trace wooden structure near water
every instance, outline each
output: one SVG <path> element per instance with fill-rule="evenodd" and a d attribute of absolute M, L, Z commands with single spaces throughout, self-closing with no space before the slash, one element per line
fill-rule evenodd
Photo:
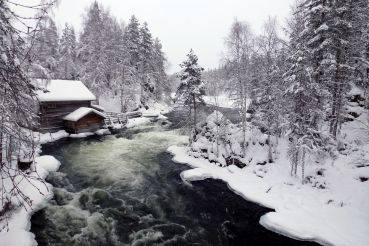
<path fill-rule="evenodd" d="M 40 79 L 32 81 L 37 90 L 36 94 L 39 104 L 38 103 L 37 113 L 39 117 L 39 125 L 37 130 L 41 132 L 53 132 L 64 129 L 64 122 L 63 118 L 67 115 L 82 107 L 91 107 L 93 102 L 96 98 L 81 81 L 67 80 L 47 80 Z"/>
<path fill-rule="evenodd" d="M 106 117 L 105 120 L 105 126 L 108 128 L 112 128 L 117 125 L 119 125 L 122 127 L 123 127 L 127 124 L 128 120 L 128 119 L 133 118 L 141 117 L 142 115 L 142 113 L 138 111 L 132 111 L 134 112 L 121 113 L 109 112 L 105 112 Z"/>
<path fill-rule="evenodd" d="M 90 132 L 94 132 L 103 127 L 104 125 L 104 120 L 106 119 L 106 115 L 103 113 L 92 108 L 86 107 L 82 107 L 63 117 L 65 130 L 70 133 L 79 134 L 77 133 Z"/>

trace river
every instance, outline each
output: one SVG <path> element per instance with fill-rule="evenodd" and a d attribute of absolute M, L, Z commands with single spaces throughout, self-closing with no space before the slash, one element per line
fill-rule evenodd
<path fill-rule="evenodd" d="M 42 154 L 54 155 L 62 164 L 60 170 L 49 175 L 47 181 L 54 186 L 54 198 L 48 202 L 47 206 L 33 215 L 31 230 L 35 235 L 39 245 L 100 245 L 242 245 L 313 245 L 313 243 L 294 240 L 277 234 L 267 230 L 258 223 L 260 216 L 271 210 L 245 200 L 229 190 L 226 184 L 217 180 L 193 181 L 191 186 L 181 180 L 180 173 L 189 168 L 185 165 L 174 163 L 170 154 L 165 152 L 169 145 L 187 144 L 188 137 L 179 134 L 176 129 L 166 129 L 156 124 L 154 124 L 127 130 L 119 134 L 100 137 L 95 136 L 84 139 L 67 139 L 42 146 Z"/>

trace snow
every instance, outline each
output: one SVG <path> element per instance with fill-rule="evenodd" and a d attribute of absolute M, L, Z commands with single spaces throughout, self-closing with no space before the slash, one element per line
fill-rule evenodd
<path fill-rule="evenodd" d="M 138 110 L 141 112 L 142 112 L 142 116 L 147 117 L 159 117 L 162 119 L 166 119 L 166 117 L 162 115 L 168 113 L 171 108 L 165 103 L 153 102 L 155 103 L 149 103 L 148 106 L 149 107 L 148 109 L 142 108 Z"/>
<path fill-rule="evenodd" d="M 307 159 L 305 174 L 312 181 L 303 185 L 300 177 L 290 177 L 290 163 L 287 157 L 288 140 L 283 138 L 279 139 L 279 144 L 274 154 L 277 158 L 275 163 L 257 164 L 267 159 L 267 147 L 257 144 L 265 141 L 265 136 L 248 133 L 248 141 L 256 144 L 249 144 L 246 158 L 247 166 L 241 169 L 233 165 L 222 167 L 210 162 L 201 155 L 193 156 L 193 149 L 189 147 L 170 146 L 167 151 L 173 154 L 173 161 L 189 165 L 194 169 L 187 170 L 181 173 L 181 178 L 186 182 L 209 178 L 225 180 L 230 189 L 245 199 L 275 210 L 264 215 L 260 219 L 260 224 L 266 228 L 276 232 L 296 239 L 314 241 L 326 245 L 348 246 L 361 245 L 367 245 L 369 241 L 369 181 L 362 181 L 359 177 L 369 177 L 369 143 L 368 110 L 353 121 L 345 123 L 342 127 L 342 142 L 347 144 L 345 149 L 334 162 L 330 159 L 322 160 L 318 164 L 314 158 Z"/>
<path fill-rule="evenodd" d="M 34 133 L 36 141 L 37 142 L 41 144 L 49 143 L 50 142 L 56 141 L 58 140 L 69 136 L 69 132 L 68 134 L 65 130 L 60 130 L 60 131 L 52 133 L 40 133 L 36 132 Z"/>
<path fill-rule="evenodd" d="M 81 138 L 89 136 L 96 134 L 97 135 L 106 135 L 111 134 L 109 130 L 107 129 L 100 129 L 95 132 L 89 132 L 77 134 L 70 134 L 65 131 L 66 130 L 61 130 L 57 132 L 51 133 L 41 133 L 35 132 L 33 133 L 35 137 L 35 141 L 40 144 L 44 144 L 52 142 L 59 140 L 63 138 L 71 137 L 72 138 Z"/>
<path fill-rule="evenodd" d="M 36 91 L 38 100 L 42 102 L 59 101 L 91 101 L 96 100 L 96 98 L 81 81 L 71 80 L 51 80 L 37 79 L 32 81 L 35 86 L 41 88 Z"/>
<path fill-rule="evenodd" d="M 30 179 L 31 185 L 25 179 L 21 180 L 21 176 L 15 178 L 20 181 L 19 186 L 26 195 L 29 196 L 32 201 L 32 211 L 30 208 L 26 209 L 23 207 L 19 207 L 12 213 L 8 223 L 8 230 L 5 229 L 0 232 L 0 239 L 1 245 L 24 246 L 30 246 L 37 245 L 33 234 L 29 232 L 31 224 L 30 221 L 32 213 L 42 208 L 46 204 L 47 200 L 51 199 L 53 195 L 51 185 L 34 179 Z M 60 162 L 53 157 L 45 155 L 46 156 L 35 157 L 35 167 L 37 171 L 30 174 L 30 177 L 37 178 L 38 176 L 44 180 L 50 171 L 55 171 L 60 167 Z M 11 186 L 11 182 L 6 178 L 4 186 Z M 1 228 L 5 225 L 0 223 Z"/>
<path fill-rule="evenodd" d="M 229 108 L 233 108 L 235 107 L 234 102 L 235 101 L 231 99 L 230 96 L 222 94 L 223 95 L 216 96 L 218 97 L 212 96 L 203 96 L 203 98 L 206 104 L 207 104 L 220 107 Z"/>
<path fill-rule="evenodd" d="M 91 106 L 91 107 L 101 112 L 107 111 L 105 109 L 105 108 L 99 105 L 94 104 L 92 105 Z"/>
<path fill-rule="evenodd" d="M 354 84 L 352 82 L 350 85 L 351 88 L 348 94 L 350 96 L 360 95 L 360 96 L 364 97 L 364 91 Z"/>
<path fill-rule="evenodd" d="M 79 120 L 85 116 L 91 113 L 94 113 L 101 116 L 101 117 L 106 118 L 104 114 L 92 108 L 85 107 L 81 107 L 76 110 L 72 112 L 64 117 L 63 118 L 64 120 L 73 121 L 75 122 Z"/>
<path fill-rule="evenodd" d="M 72 138 L 83 138 L 94 135 L 94 133 L 90 132 L 83 132 L 85 133 L 72 134 L 71 133 L 69 137 Z"/>
<path fill-rule="evenodd" d="M 164 114 L 168 113 L 171 108 L 167 104 L 163 103 L 156 102 L 154 103 L 149 103 L 149 108 L 147 109 L 142 108 L 138 110 L 142 113 L 142 117 L 128 119 L 128 121 L 126 125 L 127 128 L 131 128 L 139 126 L 148 124 L 151 122 L 151 118 L 162 119 L 160 120 L 165 120 L 168 118 L 162 114 Z"/>
<path fill-rule="evenodd" d="M 127 128 L 131 128 L 150 123 L 152 121 L 149 118 L 145 117 L 138 117 L 140 118 L 136 118 L 128 119 L 128 121 L 126 125 Z"/>

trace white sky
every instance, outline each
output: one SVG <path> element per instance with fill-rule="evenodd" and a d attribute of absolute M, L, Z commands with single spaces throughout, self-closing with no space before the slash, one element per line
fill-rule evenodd
<path fill-rule="evenodd" d="M 231 25 L 235 17 L 240 20 L 249 22 L 255 32 L 260 33 L 264 21 L 267 19 L 268 15 L 277 16 L 279 21 L 283 24 L 290 11 L 290 6 L 294 0 L 99 0 L 105 7 L 110 9 L 111 13 L 117 17 L 119 21 L 124 21 L 126 24 L 132 14 L 136 15 L 140 22 L 148 22 L 149 27 L 154 37 L 158 37 L 162 41 L 163 49 L 167 56 L 170 64 L 168 71 L 170 73 L 175 72 L 179 70 L 179 64 L 185 59 L 185 57 L 192 47 L 199 58 L 199 63 L 205 68 L 214 68 L 218 66 L 222 51 L 224 48 L 224 39 L 227 35 Z M 86 9 L 94 0 L 61 0 L 58 8 L 54 10 L 55 18 L 58 28 L 62 28 L 65 22 L 67 22 L 75 27 L 77 32 L 81 30 L 82 16 Z"/>

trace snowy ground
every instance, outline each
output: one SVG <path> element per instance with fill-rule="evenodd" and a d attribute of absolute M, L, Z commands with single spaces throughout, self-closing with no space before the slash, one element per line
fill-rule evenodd
<path fill-rule="evenodd" d="M 230 96 L 222 94 L 223 95 L 216 96 L 218 97 L 212 96 L 203 96 L 204 102 L 210 105 L 227 108 L 231 108 L 235 107 L 234 102 L 231 98 L 230 100 Z"/>
<path fill-rule="evenodd" d="M 17 176 L 16 179 L 20 182 L 18 186 L 32 201 L 32 206 L 25 208 L 18 203 L 18 208 L 13 211 L 9 219 L 7 227 L 0 232 L 0 239 L 1 245 L 18 246 L 26 246 L 37 245 L 33 234 L 29 231 L 31 226 L 30 221 L 32 213 L 42 208 L 46 204 L 47 200 L 52 198 L 53 194 L 51 185 L 40 180 L 34 180 L 37 178 L 45 179 L 50 171 L 55 171 L 59 168 L 60 164 L 53 156 L 44 156 L 36 157 L 34 166 L 37 171 L 29 174 L 29 179 L 32 185 L 25 179 L 22 179 L 22 175 Z M 10 180 L 4 180 L 4 187 L 8 186 L 12 186 Z M 1 228 L 4 228 L 5 224 L 0 223 Z"/>
<path fill-rule="evenodd" d="M 174 161 L 190 165 L 194 168 L 183 172 L 181 176 L 184 181 L 200 180 L 208 178 L 221 179 L 228 183 L 229 188 L 244 198 L 275 210 L 260 217 L 260 224 L 269 229 L 296 239 L 315 241 L 327 245 L 369 245 L 369 180 L 369 140 L 368 113 L 362 115 L 353 122 L 345 123 L 342 128 L 344 138 L 342 140 L 347 147 L 332 165 L 332 160 L 326 160 L 323 164 L 318 164 L 311 160 L 307 163 L 306 176 L 311 176 L 312 182 L 302 185 L 300 178 L 290 177 L 290 164 L 286 157 L 287 141 L 281 138 L 277 151 L 279 157 L 274 164 L 258 165 L 253 163 L 242 169 L 233 165 L 226 167 L 220 167 L 201 157 L 196 158 L 189 155 L 189 148 L 173 146 L 168 149 L 174 156 Z M 264 153 L 259 153 L 263 148 L 258 149 L 256 144 L 253 151 L 259 159 Z M 326 188 L 321 190 L 320 185 Z"/>
<path fill-rule="evenodd" d="M 142 116 L 145 117 L 159 117 L 159 119 L 166 119 L 166 117 L 162 115 L 168 113 L 171 109 L 172 108 L 167 105 L 168 104 L 155 102 L 154 103 L 150 103 L 148 106 L 150 107 L 147 109 L 140 108 L 139 111 L 142 112 Z"/>

